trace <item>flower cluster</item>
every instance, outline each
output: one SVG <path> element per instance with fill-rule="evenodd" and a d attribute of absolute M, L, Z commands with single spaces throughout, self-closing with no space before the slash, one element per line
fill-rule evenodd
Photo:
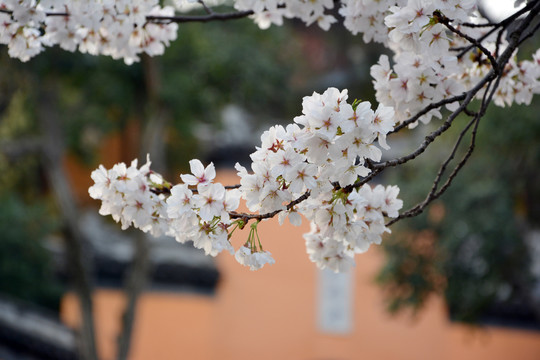
<path fill-rule="evenodd" d="M 407 1 L 403 0 L 398 1 L 394 0 L 382 0 L 378 1 L 370 0 L 341 0 L 342 6 L 338 12 L 344 17 L 344 26 L 354 35 L 362 33 L 364 42 L 368 43 L 372 41 L 380 43 L 387 44 L 388 34 L 389 30 L 384 23 L 384 18 L 390 14 L 390 8 L 394 6 L 402 6 L 406 5 Z"/>
<path fill-rule="evenodd" d="M 334 88 L 330 88 L 322 94 L 315 93 L 303 99 L 303 115 L 294 118 L 295 123 L 286 127 L 274 126 L 261 136 L 261 146 L 251 156 L 253 174 L 237 164 L 241 185 L 240 190 L 250 211 L 265 213 L 280 211 L 280 222 L 288 215 L 292 224 L 300 223 L 299 212 L 311 221 L 322 241 L 328 244 L 340 244 L 333 253 L 321 252 L 311 258 L 320 267 L 329 267 L 336 271 L 345 269 L 344 263 L 337 258 L 352 264 L 352 254 L 365 251 L 370 243 L 379 243 L 382 233 L 388 230 L 384 225 L 384 215 L 396 217 L 402 202 L 396 198 L 398 193 L 397 188 L 392 187 L 385 191 L 380 185 L 372 194 L 369 186 L 365 185 L 358 190 L 357 180 L 369 175 L 371 170 L 365 166 L 367 161 L 380 161 L 382 151 L 373 143 L 377 138 L 382 148 L 387 148 L 386 135 L 394 126 L 394 113 L 391 108 L 380 106 L 374 112 L 369 102 L 347 103 L 347 90 L 341 92 Z M 311 194 L 307 200 L 293 206 L 285 206 L 307 193 Z M 308 240 L 308 252 L 312 249 Z"/>
<path fill-rule="evenodd" d="M 513 103 L 530 105 L 533 95 L 540 93 L 540 50 L 537 50 L 533 56 L 532 61 L 524 60 L 520 62 L 516 62 L 514 58 L 508 63 L 504 70 L 505 76 L 502 77 L 501 84 L 494 97 L 494 103 L 499 106 L 503 107 L 506 105 L 510 106 Z"/>
<path fill-rule="evenodd" d="M 234 250 L 230 243 L 228 230 L 232 223 L 228 213 L 237 209 L 240 201 L 240 194 L 238 190 L 226 191 L 222 184 L 213 182 L 216 174 L 212 163 L 205 168 L 199 160 L 190 160 L 192 174 L 182 175 L 183 184 L 176 185 L 171 188 L 171 195 L 167 200 L 167 214 L 170 221 L 170 230 L 168 234 L 175 237 L 180 242 L 193 241 L 195 247 L 204 249 L 206 254 L 214 256 L 224 250 L 234 253 Z M 189 186 L 196 186 L 196 193 L 190 190 Z M 240 225 L 237 221 L 236 226 Z"/>
<path fill-rule="evenodd" d="M 532 56 L 532 60 L 517 60 L 517 51 L 511 56 L 508 62 L 502 70 L 502 74 L 497 91 L 494 96 L 494 104 L 501 107 L 513 105 L 513 103 L 530 105 L 533 95 L 540 93 L 540 50 L 537 50 Z M 490 61 L 481 53 L 477 51 L 461 58 L 458 63 L 460 67 L 460 77 L 457 79 L 468 89 L 472 88 L 483 77 L 490 71 L 492 67 Z M 484 45 L 489 52 L 493 54 L 497 52 L 502 53 L 507 48 L 508 44 L 504 37 L 499 42 L 499 46 L 496 45 L 497 40 L 493 35 L 487 39 Z M 472 37 L 480 37 L 485 35 L 485 30 L 462 28 L 462 31 Z M 468 44 L 461 38 L 453 47 L 462 47 Z M 480 92 L 476 95 L 479 99 L 484 93 Z"/>
<path fill-rule="evenodd" d="M 384 105 L 393 107 L 396 112 L 396 120 L 400 122 L 410 118 L 428 105 L 452 98 L 472 89 L 494 66 L 481 50 L 473 46 L 465 36 L 474 39 L 483 39 L 482 45 L 490 54 L 501 53 L 507 45 L 503 36 L 498 41 L 495 35 L 485 36 L 488 29 L 481 27 L 469 27 L 461 26 L 464 22 L 476 23 L 484 21 L 476 11 L 476 0 L 462 1 L 455 0 L 439 1 L 409 0 L 406 5 L 387 8 L 389 13 L 384 19 L 387 30 L 387 45 L 395 52 L 393 68 L 386 54 L 380 57 L 378 64 L 372 66 L 371 71 L 377 100 Z M 498 92 L 495 97 L 495 104 L 500 106 L 509 105 L 514 102 L 529 104 L 533 94 L 540 93 L 540 69 L 537 62 L 538 52 L 533 61 L 516 62 L 516 55 L 511 58 L 502 74 Z M 418 118 L 422 122 L 427 123 L 434 117 L 441 117 L 440 109 L 434 109 Z M 447 103 L 445 107 L 454 112 L 458 107 L 458 101 Z M 371 27 L 364 35 L 364 40 L 379 39 L 370 33 Z M 451 31 L 441 20 L 451 22 L 455 31 Z M 484 91 L 478 91 L 476 97 L 481 98 Z M 494 45 L 499 41 L 499 46 Z"/>
<path fill-rule="evenodd" d="M 205 167 L 199 160 L 191 160 L 191 174 L 182 174 L 182 184 L 173 186 L 151 171 L 149 161 L 143 166 L 118 164 L 108 171 L 102 166 L 91 174 L 96 184 L 89 189 L 91 197 L 102 200 L 100 215 L 110 215 L 125 228 L 132 226 L 157 236 L 165 233 L 181 242 L 189 240 L 212 257 L 226 249 L 242 264 L 254 270 L 273 262 L 271 254 L 263 249 L 257 230 L 258 222 L 276 216 L 281 223 L 287 218 L 294 225 L 301 224 L 301 214 L 310 221 L 312 229 L 305 237 L 308 255 L 319 267 L 342 271 L 352 264 L 354 254 L 364 252 L 373 243 L 380 243 L 382 234 L 387 231 L 384 217 L 396 217 L 401 206 L 397 187 L 370 186 L 366 184 L 374 163 L 382 158 L 381 148 L 388 149 L 385 136 L 399 123 L 410 119 L 410 126 L 441 116 L 441 107 L 434 107 L 427 113 L 422 112 L 426 107 L 443 101 L 446 108 L 452 111 L 460 109 L 459 101 L 465 92 L 480 98 L 487 92 L 488 74 L 496 74 L 498 88 L 493 97 L 495 105 L 530 104 L 533 95 L 540 92 L 540 50 L 529 60 L 517 61 L 517 55 L 506 41 L 505 26 L 484 23 L 476 8 L 477 0 L 342 0 L 338 3 L 328 0 L 234 0 L 234 7 L 244 13 L 230 18 L 250 15 L 261 28 L 282 24 L 284 18 L 297 18 L 309 25 L 315 23 L 327 31 L 336 20 L 331 12 L 336 4 L 346 28 L 354 34 L 362 34 L 365 42 L 378 41 L 394 51 L 393 59 L 384 55 L 370 68 L 379 105 L 375 111 L 368 102 L 347 102 L 347 92 L 331 88 L 324 92 L 304 98 L 302 114 L 286 127 L 274 126 L 261 135 L 261 144 L 251 156 L 251 170 L 237 164 L 240 185 L 231 190 L 214 181 L 215 170 L 212 164 Z M 8 45 L 10 56 L 26 61 L 47 47 L 57 45 L 67 50 L 122 59 L 128 64 L 139 60 L 139 54 L 160 55 L 177 34 L 173 7 L 161 6 L 159 0 L 0 0 L 0 43 Z M 248 240 L 236 250 L 230 242 L 232 232 L 246 227 L 250 221 Z M 252 214 L 240 214 L 236 212 L 242 198 Z M 201 0 L 210 18 L 216 15 Z M 217 13 L 216 19 L 227 18 Z"/>
<path fill-rule="evenodd" d="M 395 66 L 391 68 L 388 57 L 382 55 L 378 64 L 372 66 L 371 71 L 378 101 L 395 109 L 397 121 L 402 121 L 410 117 L 429 104 L 461 94 L 465 91 L 465 87 L 460 79 L 464 69 L 458 63 L 458 57 L 450 49 L 453 38 L 443 24 L 439 23 L 433 14 L 436 10 L 447 16 L 452 18 L 454 22 L 458 23 L 470 20 L 469 14 L 475 11 L 475 1 L 459 1 L 455 0 L 431 2 L 419 0 L 411 0 L 404 6 L 390 8 L 390 13 L 384 20 L 389 31 L 388 36 L 388 45 L 396 54 L 394 58 Z M 429 122 L 433 116 L 440 117 L 440 109 L 435 109 L 419 118 L 423 122 Z M 457 108 L 458 103 L 454 102 L 446 105 L 450 109 Z"/>
<path fill-rule="evenodd" d="M 0 43 L 8 45 L 10 56 L 26 61 L 43 50 L 45 46 L 57 45 L 64 49 L 72 52 L 76 50 L 93 55 L 106 55 L 118 59 L 123 59 L 128 64 L 139 60 L 139 54 L 144 52 L 150 55 L 161 55 L 172 40 L 176 39 L 177 31 L 177 24 L 158 24 L 146 22 L 146 16 L 151 15 L 171 16 L 175 14 L 173 7 L 161 7 L 158 0 L 113 1 L 109 0 L 81 0 L 77 1 L 57 0 L 0 0 Z"/>
<path fill-rule="evenodd" d="M 132 226 L 145 232 L 149 232 L 155 236 L 161 236 L 168 228 L 164 195 L 158 195 L 150 190 L 163 186 L 163 179 L 159 174 L 153 173 L 150 169 L 151 164 L 149 160 L 141 168 L 137 168 L 138 163 L 135 159 L 129 167 L 122 163 L 117 164 L 107 171 L 101 164 L 98 169 L 92 172 L 91 176 L 95 183 L 89 190 L 90 196 L 95 199 L 100 199 L 102 203 L 99 213 L 104 216 L 111 215 L 116 222 L 121 222 L 123 231 Z"/>
<path fill-rule="evenodd" d="M 395 53 L 392 67 L 387 56 L 383 55 L 371 70 L 378 103 L 394 108 L 397 123 L 413 116 L 427 105 L 458 96 L 473 88 L 493 67 L 479 48 L 474 46 L 462 34 L 481 41 L 483 47 L 492 53 L 503 51 L 506 46 L 504 36 L 487 36 L 490 27 L 461 27 L 465 23 L 478 23 L 484 21 L 476 10 L 477 0 L 341 0 L 338 5 L 345 27 L 354 34 L 362 34 L 365 42 L 381 42 Z M 138 60 L 141 53 L 159 56 L 177 35 L 178 24 L 168 21 L 148 21 L 147 17 L 169 17 L 175 14 L 172 6 L 161 7 L 158 0 L 115 1 L 111 0 L 0 0 L 0 43 L 8 45 L 10 56 L 26 61 L 47 47 L 57 45 L 66 50 L 113 57 L 129 64 Z M 284 18 L 297 18 L 309 25 L 315 23 L 327 31 L 337 20 L 330 12 L 334 7 L 334 1 L 328 0 L 234 0 L 236 10 L 253 12 L 252 18 L 263 30 L 272 24 L 281 25 Z M 504 69 L 494 103 L 500 107 L 514 103 L 530 104 L 533 95 L 540 92 L 537 56 L 531 61 L 517 62 L 515 55 Z M 441 117 L 440 109 L 434 109 L 417 119 L 426 124 L 433 117 Z M 451 31 L 442 21 L 444 17 L 459 32 Z M 448 109 L 455 110 L 459 104 L 455 101 L 445 104 Z M 484 94 L 480 91 L 475 95 L 479 98 Z M 182 0 L 178 0 L 175 5 L 182 5 Z M 183 0 L 190 3 L 194 0 Z"/>
<path fill-rule="evenodd" d="M 319 199 L 319 208 L 313 208 L 310 216 L 312 220 L 311 225 L 311 232 L 304 235 L 307 251 L 311 260 L 321 268 L 327 267 L 336 271 L 346 271 L 354 262 L 354 254 L 366 252 L 371 244 L 381 244 L 381 234 L 391 231 L 385 226 L 384 216 L 397 217 L 398 211 L 402 206 L 402 201 L 396 198 L 400 189 L 396 186 L 384 187 L 380 184 L 373 188 L 366 184 L 359 189 L 354 189 L 351 193 L 335 192 L 332 199 Z"/>
<path fill-rule="evenodd" d="M 227 190 L 222 184 L 213 182 L 216 174 L 212 163 L 206 167 L 198 160 L 190 160 L 191 174 L 181 174 L 182 184 L 172 186 L 150 171 L 148 162 L 139 170 L 135 161 L 129 168 L 120 163 L 108 171 L 102 167 L 91 174 L 96 184 L 89 189 L 91 197 L 102 200 L 101 215 L 110 215 L 125 228 L 131 225 L 154 234 L 167 234 L 182 242 L 189 240 L 213 257 L 224 250 L 235 253 L 229 238 L 235 230 L 244 228 L 249 220 L 254 219 L 246 243 L 236 251 L 235 259 L 254 270 L 274 261 L 271 254 L 263 249 L 257 230 L 258 221 L 278 215 L 281 224 L 287 216 L 292 224 L 299 225 L 303 214 L 312 223 L 313 231 L 306 235 L 308 252 L 311 258 L 319 267 L 342 271 L 352 264 L 354 254 L 366 251 L 372 243 L 380 244 L 382 233 L 390 231 L 385 227 L 384 217 L 397 217 L 403 202 L 397 198 L 399 191 L 394 185 L 386 188 L 378 184 L 374 189 L 361 181 L 371 172 L 365 163 L 380 160 L 382 152 L 374 143 L 377 139 L 381 147 L 388 148 L 385 137 L 395 124 L 393 109 L 380 106 L 374 112 L 368 102 L 347 103 L 347 91 L 330 88 L 322 94 L 315 93 L 303 99 L 303 115 L 296 117 L 294 125 L 272 127 L 261 136 L 261 145 L 252 155 L 251 172 L 237 163 L 240 187 Z M 249 210 L 257 214 L 237 214 L 240 199 L 244 199 Z"/>
<path fill-rule="evenodd" d="M 309 25 L 316 22 L 323 30 L 328 30 L 332 24 L 337 21 L 335 17 L 324 12 L 334 7 L 334 2 L 331 0 L 312 0 L 308 1 L 304 0 L 236 0 L 234 4 L 235 8 L 240 11 L 251 10 L 254 12 L 253 19 L 261 29 L 267 29 L 271 24 L 282 25 L 284 17 L 289 18 L 297 18 Z"/>

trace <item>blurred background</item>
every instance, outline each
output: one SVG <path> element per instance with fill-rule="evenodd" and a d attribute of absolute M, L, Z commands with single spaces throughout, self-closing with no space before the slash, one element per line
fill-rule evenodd
<path fill-rule="evenodd" d="M 181 25 L 177 40 L 162 57 L 147 58 L 131 66 L 109 59 L 50 49 L 25 64 L 9 58 L 6 51 L 0 51 L 0 352 L 0 359 L 312 359 L 316 360 L 373 358 L 378 359 L 540 359 L 540 102 L 508 109 L 491 108 L 481 124 L 475 153 L 446 194 L 420 216 L 396 224 L 381 246 L 359 256 L 353 272 L 339 275 L 318 270 L 308 259 L 301 234 L 310 228 L 305 221 L 300 229 L 271 220 L 260 225 L 262 241 L 277 263 L 252 273 L 225 253 L 212 260 L 188 244 L 182 245 L 169 238 L 153 239 L 132 231 L 123 232 L 111 219 L 98 216 L 99 204 L 88 197 L 91 171 L 101 164 L 107 167 L 151 154 L 152 167 L 175 184 L 192 157 L 215 162 L 220 180 L 228 185 L 239 182 L 232 167 L 236 161 L 246 164 L 263 130 L 274 124 L 286 124 L 301 113 L 301 97 L 333 87 L 349 89 L 349 98 L 374 101 L 369 69 L 384 49 L 367 45 L 337 25 L 329 32 L 294 23 L 260 32 L 248 18 L 224 23 L 188 24 Z M 377 177 L 376 182 L 399 185 L 406 209 L 423 200 L 459 129 L 451 130 L 421 158 Z M 389 138 L 390 158 L 414 149 L 431 128 L 426 125 Z M 236 234 L 232 245 L 242 245 L 246 234 Z M 525 58 L 540 45 L 538 41 L 522 52 Z"/>

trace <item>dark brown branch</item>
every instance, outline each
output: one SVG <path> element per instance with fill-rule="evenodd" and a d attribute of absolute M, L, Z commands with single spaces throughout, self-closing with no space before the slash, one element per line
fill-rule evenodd
<path fill-rule="evenodd" d="M 499 31 L 497 35 L 497 39 L 495 45 L 496 46 L 495 51 L 494 53 L 497 58 L 499 55 L 500 47 L 502 43 L 502 37 L 504 33 L 504 31 Z"/>
<path fill-rule="evenodd" d="M 480 24 L 468 23 L 464 23 L 460 24 L 461 26 L 473 28 L 490 27 L 496 27 L 500 26 L 500 23 L 496 23 L 489 22 Z"/>
<path fill-rule="evenodd" d="M 467 152 L 460 163 L 456 167 L 450 175 L 445 183 L 441 188 L 436 195 L 438 197 L 442 195 L 450 185 L 452 181 L 468 159 L 471 155 L 474 149 L 477 131 L 480 120 L 482 119 L 498 87 L 501 78 L 499 76 L 495 81 L 492 91 L 489 91 L 490 83 L 487 87 L 482 100 L 481 106 L 475 117 L 476 121 L 474 128 L 472 132 L 471 144 Z"/>
<path fill-rule="evenodd" d="M 537 32 L 540 27 L 540 22 L 538 22 L 533 29 L 531 29 L 528 33 L 521 37 L 518 43 L 520 44 L 526 40 L 531 37 Z"/>
<path fill-rule="evenodd" d="M 285 209 L 281 209 L 268 213 L 262 214 L 256 215 L 258 214 L 253 214 L 239 213 L 235 211 L 228 212 L 232 219 L 243 219 L 246 223 L 250 220 L 262 220 L 272 218 L 284 210 Z M 286 210 L 290 210 L 296 205 L 304 201 L 310 196 L 310 192 L 308 191 L 298 198 L 292 201 L 286 205 Z"/>
<path fill-rule="evenodd" d="M 171 193 L 171 188 L 167 186 L 162 186 L 164 187 L 150 189 L 151 192 L 157 195 L 163 194 L 166 195 L 170 195 Z M 223 187 L 227 190 L 237 189 L 241 187 L 241 185 L 240 184 L 236 184 L 234 185 L 228 185 Z M 191 189 L 192 193 L 196 193 L 199 191 L 196 189 Z"/>
<path fill-rule="evenodd" d="M 463 138 L 473 124 L 478 122 L 478 116 L 475 116 L 465 127 L 460 134 L 450 154 L 446 160 L 441 166 L 434 182 L 431 189 L 428 197 L 431 197 L 436 192 L 441 179 L 446 170 L 446 169 L 449 164 L 454 158 L 460 145 Z"/>
<path fill-rule="evenodd" d="M 438 102 L 429 104 L 409 119 L 403 121 L 391 131 L 386 135 L 389 135 L 397 132 L 409 125 L 416 122 L 422 116 L 426 114 L 430 111 L 451 103 L 464 100 L 466 97 L 466 93 L 458 95 L 442 100 Z"/>
<path fill-rule="evenodd" d="M 509 37 L 509 45 L 497 60 L 500 70 L 504 69 L 504 67 L 509 60 L 513 53 L 517 48 L 525 39 L 522 39 L 523 32 L 527 29 L 534 19 L 540 12 L 540 0 L 530 3 L 535 5 L 532 7 L 530 12 L 524 20 L 522 20 L 520 26 L 511 33 Z M 535 29 L 539 29 L 536 26 Z"/>
<path fill-rule="evenodd" d="M 458 173 L 462 168 L 470 157 L 475 147 L 476 132 L 480 117 L 477 117 L 470 121 L 460 134 L 460 135 L 450 155 L 440 169 L 433 184 L 432 188 L 426 197 L 425 200 L 386 223 L 386 226 L 390 226 L 398 221 L 402 219 L 416 216 L 422 213 L 425 208 L 433 201 L 440 197 L 444 193 Z M 437 187 L 444 172 L 449 162 L 453 159 L 461 141 L 470 128 L 473 123 L 475 124 L 471 144 L 464 156 L 449 176 L 447 180 L 440 190 L 436 191 Z"/>
<path fill-rule="evenodd" d="M 204 4 L 203 5 L 208 15 L 191 15 L 193 16 L 185 15 L 171 16 L 149 15 L 146 16 L 147 22 L 164 24 L 171 23 L 203 22 L 222 21 L 238 19 L 247 17 L 254 14 L 253 10 L 224 13 L 215 13 Z M 68 17 L 71 15 L 65 11 L 61 13 L 46 13 L 46 16 L 55 16 Z M 5 9 L 0 9 L 0 13 L 12 14 L 13 11 Z"/>
<path fill-rule="evenodd" d="M 247 17 L 253 15 L 253 11 L 249 10 L 250 11 L 245 11 L 225 13 L 213 13 L 208 15 L 194 16 L 156 16 L 152 15 L 146 17 L 147 22 L 158 23 L 176 23 L 197 22 L 201 22 L 222 21 L 238 19 Z"/>

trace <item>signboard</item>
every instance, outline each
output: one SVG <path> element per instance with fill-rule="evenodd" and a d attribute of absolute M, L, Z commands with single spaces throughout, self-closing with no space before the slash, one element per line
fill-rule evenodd
<path fill-rule="evenodd" d="M 319 271 L 318 281 L 317 312 L 317 320 L 320 331 L 331 334 L 344 335 L 348 334 L 352 332 L 353 322 L 352 305 L 353 307 L 353 271 L 346 273 L 335 273 L 330 270 L 327 269 Z"/>

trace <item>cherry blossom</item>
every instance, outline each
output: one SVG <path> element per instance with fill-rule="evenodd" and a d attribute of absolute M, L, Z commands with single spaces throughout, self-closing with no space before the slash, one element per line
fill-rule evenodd
<path fill-rule="evenodd" d="M 517 41 L 507 34 L 512 31 L 505 23 L 492 24 L 483 19 L 474 0 L 309 0 L 235 0 L 233 17 L 250 16 L 261 29 L 283 24 L 284 19 L 293 18 L 328 30 L 337 22 L 336 11 L 343 17 L 343 24 L 352 34 L 361 36 L 364 42 L 379 42 L 394 54 L 381 56 L 370 70 L 377 101 L 376 109 L 367 101 L 349 101 L 348 91 L 330 87 L 321 94 L 315 93 L 302 99 L 302 113 L 287 126 L 273 125 L 261 135 L 260 144 L 250 156 L 252 162 L 248 168 L 236 164 L 240 184 L 229 188 L 215 181 L 216 173 L 213 163 L 206 166 L 196 158 L 189 162 L 191 173 L 179 176 L 183 183 L 173 185 L 151 170 L 149 159 L 140 169 L 137 162 L 116 164 L 110 170 L 101 166 L 90 175 L 95 183 L 89 190 L 90 197 L 101 201 L 100 215 L 109 215 L 125 229 L 131 226 L 157 236 L 165 234 L 181 242 L 191 241 L 208 255 L 215 256 L 224 251 L 234 255 L 239 263 L 255 270 L 275 262 L 270 253 L 264 250 L 257 231 L 258 223 L 277 216 L 281 224 L 287 219 L 294 225 L 300 225 L 303 217 L 312 225 L 305 237 L 307 255 L 319 267 L 343 272 L 353 266 L 355 254 L 367 251 L 372 244 L 380 244 L 392 221 L 421 212 L 424 205 L 400 214 L 402 206 L 397 186 L 370 183 L 383 168 L 407 162 L 422 153 L 430 143 L 450 126 L 454 118 L 462 111 L 473 117 L 475 127 L 490 102 L 502 107 L 514 104 L 530 104 L 534 95 L 540 93 L 540 49 L 529 57 L 518 55 L 519 41 L 525 41 L 537 28 L 517 33 Z M 178 22 L 194 20 L 178 15 L 172 6 L 161 6 L 158 0 L 40 0 L 0 0 L 0 44 L 7 45 L 9 55 L 26 62 L 48 47 L 59 46 L 65 50 L 107 56 L 132 64 L 144 53 L 152 56 L 161 55 L 177 36 Z M 443 124 L 427 137 L 417 151 L 397 159 L 383 161 L 383 150 L 388 150 L 387 135 L 406 126 L 412 127 L 447 116 Z M 249 228 L 247 242 L 232 244 L 232 233 Z M 473 98 L 481 101 L 480 111 L 475 112 L 467 108 Z M 538 2 L 532 1 L 527 4 L 532 15 L 538 14 Z M 223 19 L 205 6 L 208 15 L 201 20 Z M 427 200 L 438 196 L 438 176 Z M 250 213 L 236 212 L 242 201 Z M 176 0 L 178 11 L 187 4 L 181 0 Z"/>

